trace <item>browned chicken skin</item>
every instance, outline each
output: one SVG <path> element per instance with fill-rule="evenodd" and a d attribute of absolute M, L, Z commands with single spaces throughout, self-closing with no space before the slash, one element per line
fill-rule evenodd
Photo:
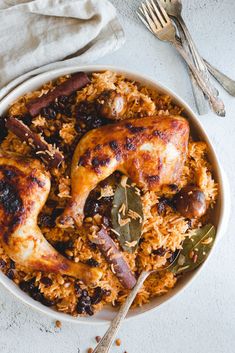
<path fill-rule="evenodd" d="M 183 117 L 177 116 L 155 116 L 138 119 L 131 119 L 98 128 L 91 131 L 86 134 L 77 145 L 73 158 L 71 171 L 72 197 L 62 216 L 58 219 L 58 223 L 62 226 L 68 226 L 75 220 L 78 226 L 82 225 L 83 215 L 83 211 L 86 200 L 91 190 L 101 181 L 111 175 L 114 171 L 118 170 L 129 176 L 138 186 L 150 190 L 159 190 L 163 185 L 172 184 L 177 184 L 180 179 L 187 151 L 189 132 L 189 126 L 187 121 Z"/>
<path fill-rule="evenodd" d="M 13 154 L 0 153 L 0 239 L 5 250 L 9 257 L 17 263 L 30 269 L 65 274 L 81 279 L 86 283 L 94 283 L 100 278 L 102 273 L 99 269 L 92 268 L 87 265 L 70 261 L 57 252 L 47 241 L 37 225 L 37 218 L 39 213 L 46 202 L 50 189 L 50 174 L 46 172 L 41 163 L 37 160 L 23 157 Z"/>

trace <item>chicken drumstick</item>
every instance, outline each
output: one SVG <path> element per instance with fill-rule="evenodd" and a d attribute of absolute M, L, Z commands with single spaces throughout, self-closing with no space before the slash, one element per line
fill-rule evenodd
<path fill-rule="evenodd" d="M 164 185 L 178 183 L 181 175 L 187 151 L 189 134 L 189 126 L 187 120 L 179 116 L 156 116 L 137 119 L 131 119 L 119 122 L 115 124 L 103 126 L 87 133 L 77 145 L 73 158 L 71 170 L 72 196 L 63 214 L 57 221 L 60 225 L 66 227 L 72 224 L 74 219 L 78 226 L 81 226 L 84 214 L 83 211 L 86 200 L 91 190 L 101 181 L 111 175 L 114 171 L 118 170 L 129 176 L 137 185 L 148 190 L 158 190 Z"/>
<path fill-rule="evenodd" d="M 0 153 L 0 239 L 5 250 L 9 257 L 17 263 L 32 270 L 36 270 L 64 274 L 78 278 L 82 280 L 87 284 L 94 283 L 101 277 L 102 273 L 99 269 L 90 267 L 85 264 L 70 261 L 57 252 L 46 240 L 37 224 L 37 219 L 38 215 L 45 203 L 50 190 L 50 179 L 49 174 L 38 160 L 22 157 L 9 153 Z"/>

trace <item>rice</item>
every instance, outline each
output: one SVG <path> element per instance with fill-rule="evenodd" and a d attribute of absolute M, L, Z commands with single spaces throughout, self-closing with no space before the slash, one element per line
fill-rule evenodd
<path fill-rule="evenodd" d="M 48 241 L 65 255 L 76 262 L 83 262 L 92 261 L 103 270 L 104 275 L 97 285 L 105 294 L 100 302 L 93 305 L 95 312 L 101 310 L 105 304 L 118 305 L 123 302 L 128 294 L 128 290 L 123 288 L 110 267 L 96 247 L 92 246 L 89 240 L 96 235 L 101 223 L 101 215 L 97 214 L 85 219 L 83 228 L 79 230 L 75 228 L 63 229 L 46 224 L 45 215 L 51 218 L 54 210 L 63 210 L 70 195 L 70 170 L 72 155 L 77 141 L 83 134 L 83 122 L 78 126 L 76 118 L 75 105 L 85 101 L 92 103 L 105 89 L 115 89 L 126 96 L 128 106 L 126 118 L 149 116 L 159 113 L 162 115 L 181 114 L 182 109 L 173 104 L 169 96 L 160 94 L 154 90 L 142 86 L 138 83 L 126 79 L 121 75 L 107 71 L 102 73 L 93 73 L 91 83 L 76 93 L 71 104 L 71 112 L 69 116 L 60 112 L 52 120 L 40 115 L 33 119 L 30 128 L 37 133 L 41 133 L 48 141 L 56 144 L 64 153 L 65 159 L 60 168 L 51 170 L 52 184 L 50 194 L 41 214 L 44 218 L 44 222 L 40 221 L 43 217 L 39 218 L 39 225 L 44 235 Z M 207 215 L 201 221 L 194 221 L 190 228 L 188 220 L 167 205 L 162 215 L 158 209 L 162 197 L 170 197 L 177 191 L 167 187 L 162 192 L 142 191 L 142 199 L 144 218 L 142 234 L 140 245 L 133 254 L 122 252 L 133 272 L 139 273 L 143 270 L 150 270 L 157 269 L 164 265 L 176 250 L 181 248 L 181 244 L 185 237 L 192 235 L 199 226 L 207 221 L 217 197 L 218 187 L 213 178 L 211 167 L 207 159 L 207 146 L 205 142 L 190 139 L 187 158 L 179 187 L 192 183 L 197 184 L 205 194 L 208 207 Z M 78 290 L 86 290 L 91 297 L 95 293 L 95 287 L 87 286 L 73 278 L 52 273 L 32 272 L 12 262 L 0 245 L 0 266 L 3 272 L 23 289 L 23 284 L 30 281 L 35 292 L 39 291 L 48 305 L 53 306 L 59 311 L 77 316 Z M 133 306 L 140 306 L 150 301 L 152 297 L 163 295 L 176 285 L 177 279 L 171 272 L 165 270 L 152 275 L 146 280 L 142 288 L 137 295 Z M 65 76 L 58 79 L 54 84 L 50 82 L 46 84 L 39 90 L 27 94 L 17 100 L 9 109 L 9 114 L 21 117 L 27 112 L 25 104 L 32 99 L 38 97 L 52 89 L 57 84 L 66 80 L 69 76 Z M 24 155 L 32 155 L 32 149 L 20 141 L 16 136 L 9 132 L 1 145 L 2 150 L 17 152 Z M 100 199 L 112 196 L 114 191 L 111 185 L 100 188 Z M 140 191 L 136 186 L 136 192 L 140 195 Z M 133 213 L 130 217 L 137 217 Z"/>

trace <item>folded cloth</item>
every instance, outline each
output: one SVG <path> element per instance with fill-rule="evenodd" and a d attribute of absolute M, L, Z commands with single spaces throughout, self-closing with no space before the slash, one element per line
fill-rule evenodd
<path fill-rule="evenodd" d="M 116 15 L 116 11 L 113 5 L 107 0 L 36 0 L 32 1 L 22 0 L 0 0 L 0 99 L 16 86 L 30 77 L 49 70 L 67 66 L 89 63 L 111 51 L 118 49 L 124 41 L 124 33 Z"/>

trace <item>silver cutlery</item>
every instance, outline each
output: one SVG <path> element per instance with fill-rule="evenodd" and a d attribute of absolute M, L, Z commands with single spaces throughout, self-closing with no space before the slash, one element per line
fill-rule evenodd
<path fill-rule="evenodd" d="M 176 31 L 174 26 L 170 18 L 160 3 L 160 2 L 151 0 L 144 2 L 139 9 L 141 13 L 137 13 L 140 18 L 145 25 L 157 38 L 161 40 L 170 42 L 174 46 L 184 59 L 191 70 L 198 84 L 207 98 L 212 109 L 217 115 L 221 116 L 225 116 L 225 110 L 224 105 L 222 101 L 217 95 L 214 88 L 210 85 L 209 81 L 205 81 L 204 77 L 200 71 L 195 67 L 193 62 L 190 58 L 187 53 L 179 42 L 176 37 Z"/>
<path fill-rule="evenodd" d="M 151 273 L 156 272 L 154 271 L 143 271 L 140 275 L 137 282 L 135 286 L 131 291 L 125 301 L 121 306 L 117 314 L 112 321 L 110 326 L 109 328 L 94 350 L 93 353 L 108 353 L 113 342 L 115 338 L 117 332 L 128 311 L 136 296 L 138 292 L 142 286 L 145 280 Z"/>
<path fill-rule="evenodd" d="M 96 347 L 93 351 L 93 353 L 108 353 L 115 338 L 118 331 L 132 304 L 137 294 L 141 288 L 144 282 L 149 275 L 165 270 L 172 266 L 172 264 L 176 261 L 178 257 L 177 256 L 171 264 L 167 263 L 162 267 L 158 269 L 150 271 L 142 271 L 140 274 L 136 284 L 129 294 L 126 299 L 120 307 L 118 312 L 112 321 L 109 328 Z"/>
<path fill-rule="evenodd" d="M 193 40 L 186 24 L 182 16 L 182 0 L 160 0 L 162 5 L 166 11 L 168 15 L 173 17 L 179 31 L 181 29 L 184 35 L 189 47 L 196 66 L 204 75 L 204 79 L 208 79 L 208 70 L 221 85 L 230 95 L 235 96 L 235 81 L 231 79 L 210 64 L 204 59 L 200 55 L 197 49 Z"/>
<path fill-rule="evenodd" d="M 214 77 L 220 84 L 230 95 L 235 96 L 235 80 L 233 80 L 219 70 L 213 66 L 207 61 L 204 59 L 205 64 L 206 62 L 207 67 L 210 72 Z"/>
<path fill-rule="evenodd" d="M 198 85 L 196 80 L 193 75 L 193 74 L 189 68 L 188 69 L 188 70 L 191 82 L 193 94 L 194 96 L 195 102 L 198 112 L 200 115 L 204 115 L 208 113 L 209 109 L 209 107 L 208 100 L 206 100 L 203 92 L 199 86 Z M 180 37 L 176 36 L 179 42 L 187 52 L 190 57 L 191 53 L 188 44 L 187 40 L 181 27 L 179 25 L 178 29 L 179 35 Z"/>

